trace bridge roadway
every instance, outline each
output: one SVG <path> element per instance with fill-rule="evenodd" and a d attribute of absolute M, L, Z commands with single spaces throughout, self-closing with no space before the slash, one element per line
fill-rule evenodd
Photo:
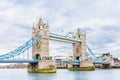
<path fill-rule="evenodd" d="M 60 61 L 56 61 L 56 63 L 60 63 L 61 62 L 65 63 L 69 63 L 77 65 L 81 64 L 80 63 L 80 61 L 79 60 L 73 61 L 66 60 L 62 60 Z M 98 62 L 94 61 L 93 64 L 105 64 L 106 65 L 111 63 L 108 62 L 103 62 L 105 61 Z"/>
<path fill-rule="evenodd" d="M 37 63 L 39 61 L 37 60 L 0 60 L 0 63 Z M 60 61 L 56 60 L 56 63 L 69 63 L 75 65 L 80 65 L 80 61 L 78 60 L 74 61 L 66 60 L 58 60 Z M 106 65 L 111 63 L 108 62 L 93 62 L 93 64 L 105 64 Z"/>
<path fill-rule="evenodd" d="M 0 60 L 0 63 L 37 63 L 39 61 L 37 60 Z"/>

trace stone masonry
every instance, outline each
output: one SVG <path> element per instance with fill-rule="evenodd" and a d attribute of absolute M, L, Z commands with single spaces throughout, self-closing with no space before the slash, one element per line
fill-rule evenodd
<path fill-rule="evenodd" d="M 34 51 L 32 51 L 33 55 L 33 59 L 38 53 L 39 55 L 39 59 L 42 59 L 44 57 L 48 57 L 49 55 L 49 25 L 45 23 L 44 24 L 42 20 L 40 17 L 38 24 L 38 26 L 37 24 L 35 28 L 33 25 L 32 32 L 33 35 L 32 35 L 34 39 L 37 35 L 41 34 L 40 35 L 43 37 L 34 45 L 32 50 Z"/>
<path fill-rule="evenodd" d="M 28 70 L 28 72 L 43 72 L 41 73 L 48 72 L 56 72 L 55 60 L 52 60 L 49 56 L 49 24 L 47 23 L 43 23 L 42 18 L 40 18 L 37 25 L 35 27 L 33 24 L 32 33 L 32 38 L 34 39 L 36 36 L 41 35 L 41 39 L 35 44 L 33 45 L 32 50 L 32 55 L 33 59 L 37 59 L 38 61 L 38 63 L 34 64 L 30 64 Z"/>
<path fill-rule="evenodd" d="M 78 60 L 79 57 L 81 60 L 84 60 L 86 56 L 86 34 L 83 34 L 81 33 L 79 27 L 76 33 L 75 38 L 77 38 L 81 39 L 81 42 L 79 43 L 73 43 L 73 50 L 74 60 Z"/>

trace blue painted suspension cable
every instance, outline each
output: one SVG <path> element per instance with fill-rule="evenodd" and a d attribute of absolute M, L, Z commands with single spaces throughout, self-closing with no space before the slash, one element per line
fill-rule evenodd
<path fill-rule="evenodd" d="M 17 56 L 18 55 L 19 55 L 27 50 L 37 42 L 41 37 L 41 35 L 38 35 L 36 38 L 32 39 L 32 38 L 24 44 L 23 45 L 19 47 L 14 50 L 2 55 L 0 55 L 0 59 L 6 59 Z"/>

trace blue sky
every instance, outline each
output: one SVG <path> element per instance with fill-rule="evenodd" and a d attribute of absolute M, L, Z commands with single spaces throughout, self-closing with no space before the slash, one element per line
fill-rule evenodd
<path fill-rule="evenodd" d="M 87 32 L 87 44 L 94 50 L 98 49 L 111 48 L 120 49 L 120 36 L 119 38 L 120 30 L 120 1 L 118 0 L 0 0 L 0 48 L 0 52 L 3 53 L 7 52 L 17 47 L 27 41 L 31 36 L 31 30 L 33 22 L 37 25 L 38 20 L 41 16 L 45 22 L 49 21 L 50 27 L 50 32 L 58 33 L 61 34 L 61 30 L 64 30 L 64 33 L 67 33 L 71 31 L 74 32 L 79 27 L 83 30 Z M 65 46 L 60 43 L 53 44 L 53 42 L 50 42 L 51 46 L 49 47 L 53 47 L 51 53 L 57 53 L 61 54 L 68 53 L 66 54 L 72 53 L 72 50 L 68 50 L 72 48 L 72 44 L 66 44 L 66 46 Z M 56 49 L 56 48 L 61 50 L 59 51 L 54 50 Z M 59 46 L 61 47 L 56 47 Z"/>

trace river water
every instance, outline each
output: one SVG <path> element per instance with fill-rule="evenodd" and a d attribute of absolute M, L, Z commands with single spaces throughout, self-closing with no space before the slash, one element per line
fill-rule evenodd
<path fill-rule="evenodd" d="M 0 80 L 120 80 L 120 69 L 96 69 L 96 71 L 71 71 L 64 69 L 58 69 L 57 73 L 53 73 L 49 74 L 45 73 L 28 73 L 26 69 L 0 69 Z"/>

